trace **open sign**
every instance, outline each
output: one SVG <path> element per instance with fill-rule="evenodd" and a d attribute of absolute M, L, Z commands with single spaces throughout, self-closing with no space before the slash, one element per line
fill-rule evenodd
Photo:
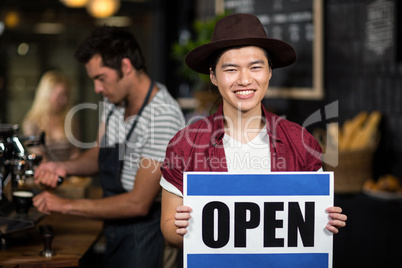
<path fill-rule="evenodd" d="M 188 232 L 184 237 L 184 267 L 242 267 L 332 267 L 332 234 L 325 227 L 329 219 L 325 209 L 333 205 L 333 172 L 294 172 L 259 174 L 239 174 L 200 172 L 185 173 L 184 184 L 184 204 L 193 209 Z"/>

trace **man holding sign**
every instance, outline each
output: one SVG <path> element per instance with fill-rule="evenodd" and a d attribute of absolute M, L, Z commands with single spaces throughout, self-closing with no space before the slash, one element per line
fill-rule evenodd
<path fill-rule="evenodd" d="M 323 268 L 331 267 L 332 253 L 332 233 L 323 227 L 328 223 L 328 217 L 324 212 L 327 207 L 332 206 L 333 196 L 333 179 L 332 172 L 272 172 L 265 174 L 237 174 L 222 172 L 185 172 L 184 177 L 184 203 L 192 209 L 189 231 L 184 238 L 184 261 L 185 267 L 197 268 L 209 267 L 228 267 L 232 268 L 257 267 L 265 267 L 286 268 L 290 267 Z"/>
<path fill-rule="evenodd" d="M 201 224 L 193 222 L 189 225 L 190 215 L 192 208 L 183 205 L 183 184 L 185 172 L 228 172 L 234 174 L 267 174 L 274 172 L 322 171 L 321 148 L 315 139 L 302 127 L 266 111 L 261 103 L 267 91 L 272 74 L 272 69 L 288 66 L 296 60 L 295 50 L 288 44 L 279 40 L 268 38 L 260 21 L 256 16 L 248 14 L 232 14 L 218 21 L 215 27 L 211 42 L 194 49 L 186 57 L 186 64 L 195 71 L 210 75 L 211 82 L 217 86 L 223 101 L 216 113 L 193 124 L 180 131 L 170 142 L 162 169 L 162 207 L 161 228 L 167 242 L 177 247 L 183 247 L 183 237 L 192 224 Z M 346 217 L 340 208 L 330 206 L 326 211 L 330 219 L 324 228 L 333 233 L 337 233 L 339 228 L 345 226 Z M 279 203 L 276 201 L 258 204 L 259 211 L 279 211 L 272 203 Z M 245 189 L 253 180 L 237 180 L 233 178 L 227 182 L 228 187 L 233 183 L 241 182 Z M 225 210 L 224 205 L 212 204 L 209 209 L 218 213 Z M 246 208 L 239 211 L 257 211 L 257 206 L 248 204 Z M 213 237 L 207 243 L 213 244 L 221 238 Z M 307 201 L 303 206 L 303 211 L 307 212 L 310 206 Z M 205 188 L 212 189 L 215 182 L 213 179 Z M 285 204 L 287 211 L 293 206 L 290 202 Z M 221 206 L 220 210 L 215 205 Z"/>

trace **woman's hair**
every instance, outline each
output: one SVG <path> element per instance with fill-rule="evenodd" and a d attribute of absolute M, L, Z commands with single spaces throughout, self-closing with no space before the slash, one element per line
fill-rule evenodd
<path fill-rule="evenodd" d="M 139 45 L 133 34 L 119 27 L 109 26 L 99 26 L 91 34 L 86 37 L 78 47 L 75 53 L 75 57 L 80 63 L 85 64 L 95 55 L 99 54 L 101 56 L 104 66 L 114 69 L 122 76 L 121 69 L 121 63 L 122 59 L 127 58 L 130 60 L 135 69 L 139 71 L 141 70 L 146 71 L 145 60 Z"/>
<path fill-rule="evenodd" d="M 71 97 L 70 99 L 71 84 L 68 78 L 59 71 L 53 70 L 44 73 L 41 78 L 37 87 L 33 103 L 30 109 L 26 115 L 24 119 L 23 124 L 29 122 L 33 122 L 42 130 L 46 129 L 47 123 L 48 123 L 51 105 L 51 101 L 50 100 L 52 93 L 57 85 L 62 84 L 67 88 L 68 94 L 67 98 L 68 100 L 60 116 L 63 121 L 71 106 Z"/>

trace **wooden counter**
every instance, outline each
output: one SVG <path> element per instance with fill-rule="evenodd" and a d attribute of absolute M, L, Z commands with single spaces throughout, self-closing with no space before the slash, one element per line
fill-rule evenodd
<path fill-rule="evenodd" d="M 0 267 L 73 267 L 79 265 L 80 260 L 97 239 L 101 232 L 102 226 L 102 221 L 97 221 L 81 217 L 56 214 L 46 216 L 36 224 L 35 228 L 24 234 L 24 238 L 15 239 L 20 243 L 13 243 L 12 236 L 10 239 L 9 247 L 5 249 L 0 249 Z M 44 248 L 43 240 L 38 231 L 40 225 L 52 225 L 54 236 L 52 243 L 52 249 L 57 255 L 49 258 L 43 257 L 39 255 Z"/>

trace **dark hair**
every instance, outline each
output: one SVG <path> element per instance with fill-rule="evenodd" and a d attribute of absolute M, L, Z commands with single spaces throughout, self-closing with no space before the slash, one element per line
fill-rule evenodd
<path fill-rule="evenodd" d="M 98 54 L 102 57 L 103 65 L 116 70 L 121 76 L 121 62 L 123 58 L 128 58 L 136 70 L 142 70 L 146 71 L 145 60 L 138 44 L 133 34 L 121 28 L 112 26 L 103 26 L 95 28 L 93 32 L 86 37 L 78 47 L 75 53 L 76 59 L 81 63 L 86 64 L 94 55 Z"/>
<path fill-rule="evenodd" d="M 215 73 L 216 65 L 219 59 L 222 55 L 222 54 L 231 49 L 235 49 L 245 47 L 247 46 L 234 46 L 236 47 L 231 47 L 219 50 L 212 54 L 209 58 L 209 65 L 213 72 Z M 269 53 L 266 49 L 262 48 L 261 48 L 264 52 L 264 53 L 268 60 L 268 64 L 271 69 L 272 69 L 272 64 L 271 57 Z"/>

